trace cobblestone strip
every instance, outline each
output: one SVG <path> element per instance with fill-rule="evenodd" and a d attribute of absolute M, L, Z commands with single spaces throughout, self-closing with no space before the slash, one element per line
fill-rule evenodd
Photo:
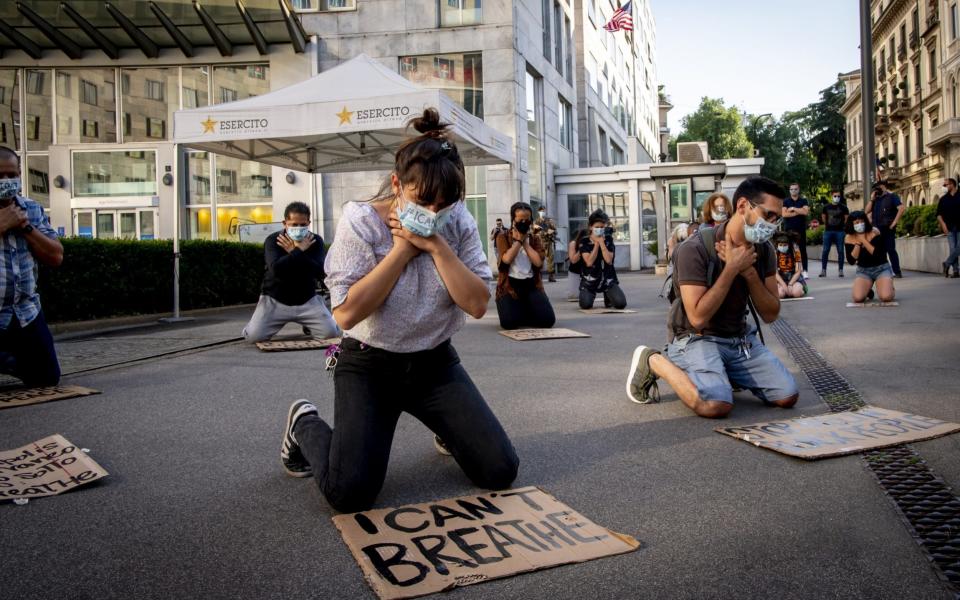
<path fill-rule="evenodd" d="M 895 447 L 864 452 L 862 458 L 885 492 L 893 501 L 899 514 L 927 557 L 936 573 L 955 598 L 960 599 L 960 500 L 946 483 L 931 470 L 916 450 L 907 444 Z M 833 412 L 847 411 L 866 405 L 860 393 L 835 370 L 792 326 L 780 318 L 771 328 L 790 353 L 821 398 Z"/>

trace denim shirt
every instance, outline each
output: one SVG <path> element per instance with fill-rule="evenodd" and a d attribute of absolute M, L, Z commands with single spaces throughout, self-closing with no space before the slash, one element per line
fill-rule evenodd
<path fill-rule="evenodd" d="M 6 330 L 10 325 L 13 318 L 17 318 L 21 327 L 25 327 L 35 319 L 41 310 L 40 298 L 36 291 L 37 273 L 37 266 L 24 235 L 12 230 L 0 236 L 0 296 L 2 303 L 0 310 L 0 330 Z M 49 220 L 40 204 L 32 200 L 17 196 L 14 201 L 26 211 L 29 223 L 42 234 L 52 239 L 56 239 L 57 235 L 50 225 Z"/>

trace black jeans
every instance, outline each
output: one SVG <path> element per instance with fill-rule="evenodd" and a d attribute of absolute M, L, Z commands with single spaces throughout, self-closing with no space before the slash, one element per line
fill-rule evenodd
<path fill-rule="evenodd" d="M 896 235 L 894 230 L 887 226 L 880 226 L 879 228 L 884 246 L 893 271 L 895 275 L 901 275 L 901 270 L 899 260 L 899 256 L 896 250 Z"/>
<path fill-rule="evenodd" d="M 607 290 L 603 292 L 604 296 L 605 306 L 623 310 L 627 305 L 627 301 L 624 293 L 618 284 L 612 284 Z M 592 292 L 584 287 L 581 287 L 579 294 L 579 304 L 582 309 L 588 309 L 592 308 L 597 294 L 596 292 Z"/>
<path fill-rule="evenodd" d="M 59 383 L 61 372 L 54 346 L 53 339 L 41 311 L 26 327 L 21 327 L 15 314 L 6 329 L 0 330 L 0 359 L 5 363 L 2 370 L 21 380 L 27 386 L 36 387 L 53 386 Z"/>
<path fill-rule="evenodd" d="M 533 278 L 525 279 L 518 279 L 510 278 L 510 285 L 517 294 L 516 300 L 507 294 L 496 300 L 496 304 L 501 328 L 507 330 L 526 328 L 550 328 L 555 324 L 556 318 L 551 304 L 545 293 L 535 287 Z"/>
<path fill-rule="evenodd" d="M 335 394 L 335 429 L 313 414 L 301 417 L 294 428 L 294 435 L 306 460 L 310 463 L 316 483 L 332 507 L 341 512 L 353 512 L 370 509 L 384 482 L 394 432 L 401 413 L 410 413 L 441 438 L 467 476 L 479 487 L 490 489 L 506 489 L 516 477 L 519 461 L 509 438 L 460 363 L 459 357 L 449 341 L 431 350 L 403 355 L 363 345 L 348 337 L 341 343 L 341 352 L 334 372 Z"/>
<path fill-rule="evenodd" d="M 802 266 L 804 272 L 808 272 L 808 259 L 806 243 L 806 229 L 788 229 L 787 232 L 792 232 L 797 234 L 797 246 L 800 250 Z"/>

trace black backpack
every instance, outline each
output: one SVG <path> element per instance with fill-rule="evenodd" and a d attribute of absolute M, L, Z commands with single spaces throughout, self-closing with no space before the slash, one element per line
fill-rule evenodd
<path fill-rule="evenodd" d="M 706 279 L 708 288 L 714 284 L 721 268 L 720 260 L 716 250 L 716 242 L 715 227 L 706 227 L 698 230 L 694 237 L 686 239 L 683 243 L 695 243 L 694 238 L 703 245 L 708 257 Z M 677 254 L 676 248 L 671 258 L 672 272 L 665 281 L 661 289 L 660 298 L 664 297 L 671 305 L 671 315 L 677 310 L 684 310 L 680 293 L 679 285 L 676 280 Z M 771 250 L 769 242 L 754 245 L 757 252 L 757 262 L 760 267 L 760 276 L 762 280 L 766 278 L 765 266 Z M 752 300 L 748 294 L 747 301 L 747 306 L 756 323 L 758 336 L 761 342 L 765 344 L 759 317 Z M 670 286 L 665 296 L 662 291 Z"/>

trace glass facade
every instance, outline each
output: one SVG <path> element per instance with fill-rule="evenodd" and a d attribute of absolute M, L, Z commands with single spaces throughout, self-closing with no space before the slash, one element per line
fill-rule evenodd
<path fill-rule="evenodd" d="M 597 209 L 602 209 L 610 219 L 610 224 L 614 229 L 613 237 L 615 242 L 625 243 L 630 241 L 629 216 L 629 207 L 626 193 L 603 193 L 601 194 L 573 194 L 568 196 L 568 212 L 570 236 L 573 237 L 576 231 L 588 228 L 588 216 Z"/>
<path fill-rule="evenodd" d="M 156 151 L 151 150 L 143 151 L 75 151 L 72 156 L 72 168 L 73 196 L 78 198 L 101 197 L 120 197 L 153 196 L 157 194 Z"/>
<path fill-rule="evenodd" d="M 534 208 L 542 206 L 544 198 L 543 181 L 542 116 L 539 114 L 542 103 L 542 79 L 527 70 L 525 81 L 528 155 L 528 174 L 530 193 L 530 201 Z"/>
<path fill-rule="evenodd" d="M 399 72 L 405 78 L 426 88 L 442 90 L 445 94 L 475 116 L 483 119 L 483 86 L 482 57 L 481 53 L 470 53 L 466 54 L 445 54 L 410 56 L 400 57 Z"/>
<path fill-rule="evenodd" d="M 669 183 L 668 190 L 670 217 L 671 221 L 688 222 L 691 220 L 690 199 L 690 188 L 688 183 Z"/>
<path fill-rule="evenodd" d="M 441 27 L 445 27 L 467 25 L 476 25 L 482 23 L 482 0 L 438 0 L 439 4 L 440 23 Z"/>

